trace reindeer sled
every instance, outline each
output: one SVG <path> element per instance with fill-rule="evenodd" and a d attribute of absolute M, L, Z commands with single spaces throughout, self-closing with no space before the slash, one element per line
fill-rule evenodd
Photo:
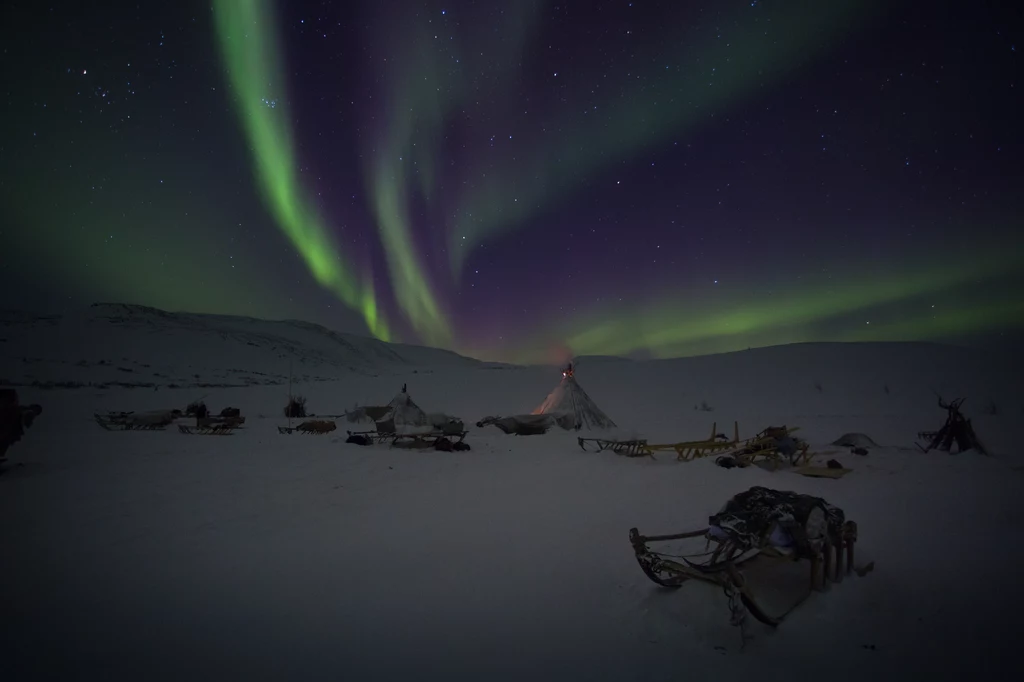
<path fill-rule="evenodd" d="M 462 451 L 469 450 L 470 446 L 464 442 L 468 430 L 459 430 L 449 429 L 418 432 L 400 433 L 394 430 L 388 431 L 347 431 L 348 436 L 346 443 L 366 446 L 380 444 L 388 444 L 392 447 L 421 450 L 432 449 L 442 451 Z"/>
<path fill-rule="evenodd" d="M 581 437 L 577 439 L 581 448 L 586 451 L 589 445 L 599 452 L 605 450 L 631 457 L 648 456 L 655 459 L 655 453 L 674 452 L 677 456 L 677 461 L 690 461 L 719 454 L 717 461 L 724 466 L 723 459 L 729 460 L 728 465 L 744 467 L 763 461 L 771 471 L 787 463 L 791 466 L 805 466 L 815 453 L 810 452 L 808 444 L 792 436 L 800 427 L 768 427 L 751 438 L 741 441 L 739 437 L 738 423 L 734 421 L 734 432 L 731 438 L 717 431 L 717 423 L 713 423 L 710 434 L 706 439 L 668 443 L 652 444 L 644 440 L 618 440 L 593 437 Z"/>
<path fill-rule="evenodd" d="M 650 580 L 663 587 L 678 588 L 690 578 L 721 587 L 728 599 L 732 625 L 740 627 L 745 639 L 746 614 L 773 628 L 816 591 L 822 591 L 829 582 L 840 582 L 852 569 L 862 576 L 873 568 L 873 564 L 862 570 L 854 569 L 854 547 L 857 540 L 857 524 L 846 519 L 842 510 L 817 497 L 755 486 L 729 500 L 718 514 L 711 516 L 706 528 L 670 535 L 644 536 L 635 528 L 630 529 L 630 541 L 641 568 Z M 769 559 L 785 562 L 805 562 L 810 574 L 795 590 L 796 596 L 783 594 L 782 604 L 772 603 L 757 595 L 744 574 Z"/>
<path fill-rule="evenodd" d="M 230 435 L 245 424 L 246 418 L 242 416 L 239 408 L 231 407 L 224 407 L 218 415 L 213 415 L 202 401 L 189 405 L 186 409 L 186 417 L 195 417 L 195 425 L 178 423 L 178 428 L 180 433 L 188 435 Z"/>
<path fill-rule="evenodd" d="M 678 461 L 688 461 L 739 448 L 738 423 L 734 423 L 734 435 L 731 441 L 723 434 L 717 432 L 717 423 L 713 423 L 710 435 L 707 439 L 671 443 L 651 444 L 645 439 L 619 440 L 594 437 L 580 437 L 577 444 L 586 452 L 589 445 L 599 452 L 607 450 L 617 454 L 633 457 L 647 456 L 655 459 L 655 452 L 675 451 Z"/>
<path fill-rule="evenodd" d="M 98 413 L 94 414 L 94 419 L 101 428 L 110 431 L 164 430 L 178 418 L 181 414 L 180 410 L 158 410 L 146 412 L 117 412 L 113 411 L 102 414 Z"/>
<path fill-rule="evenodd" d="M 245 416 L 235 415 L 237 416 L 219 416 L 197 417 L 194 425 L 182 424 L 178 424 L 178 428 L 181 433 L 188 435 L 230 435 L 236 430 L 242 427 L 245 422 Z"/>

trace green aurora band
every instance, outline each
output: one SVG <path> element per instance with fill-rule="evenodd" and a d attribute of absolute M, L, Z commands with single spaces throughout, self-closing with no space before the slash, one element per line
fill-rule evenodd
<path fill-rule="evenodd" d="M 236 110 L 252 150 L 255 176 L 263 199 L 278 225 L 300 254 L 315 280 L 351 308 L 360 311 L 370 332 L 382 340 L 390 340 L 388 325 L 378 307 L 371 278 L 365 275 L 361 282 L 352 267 L 344 260 L 321 217 L 307 199 L 296 172 L 297 164 L 285 103 L 285 86 L 270 0 L 213 0 L 217 40 L 230 84 L 234 89 Z M 276 100 L 274 108 L 266 105 L 264 99 Z"/>
<path fill-rule="evenodd" d="M 462 197 L 448 243 L 452 270 L 457 277 L 472 248 L 522 226 L 555 198 L 564 199 L 574 187 L 655 145 L 693 130 L 729 105 L 759 92 L 769 82 L 790 74 L 869 16 L 873 3 L 860 0 L 785 2 L 759 7 L 757 23 L 748 15 L 715 23 L 722 26 L 720 37 L 709 40 L 680 35 L 674 49 L 658 43 L 647 55 L 637 55 L 636 64 L 663 64 L 674 68 L 655 69 L 631 91 L 627 91 L 581 122 L 578 117 L 548 126 L 546 143 L 520 157 L 516 164 L 487 173 L 483 181 L 471 183 L 472 190 Z"/>
<path fill-rule="evenodd" d="M 391 281 L 398 305 L 422 340 L 431 345 L 448 347 L 452 342 L 453 335 L 450 323 L 417 256 L 408 207 L 417 193 L 429 202 L 437 197 L 435 165 L 444 124 L 470 93 L 470 76 L 462 68 L 443 62 L 437 48 L 437 36 L 449 33 L 444 27 L 428 28 L 418 14 L 409 18 L 403 26 L 401 18 L 387 20 L 387 34 L 381 36 L 379 43 L 402 55 L 400 59 L 391 59 L 392 69 L 380 75 L 387 84 L 385 123 L 379 140 L 364 156 L 370 160 L 364 172 L 372 195 L 371 203 L 388 264 Z M 488 30 L 479 32 L 489 37 L 478 45 L 459 45 L 457 49 L 476 54 L 485 47 L 497 72 L 512 71 L 518 63 L 516 57 L 538 16 L 542 4 L 534 0 L 522 0 L 500 14 L 499 28 L 505 40 L 494 42 Z"/>
<path fill-rule="evenodd" d="M 758 296 L 744 296 L 742 302 L 710 301 L 704 296 L 698 304 L 665 299 L 638 311 L 634 305 L 613 310 L 605 307 L 568 318 L 501 357 L 510 361 L 528 363 L 550 360 L 553 346 L 570 355 L 629 355 L 640 352 L 658 358 L 733 351 L 750 347 L 809 341 L 891 341 L 936 340 L 1008 327 L 1024 329 L 1024 301 L 1015 296 L 1016 286 L 1005 286 L 1006 296 L 978 301 L 960 295 L 971 285 L 1022 276 L 1021 266 L 1013 248 L 992 248 L 971 262 L 959 264 L 957 268 L 935 267 L 908 273 L 890 274 L 864 272 L 849 273 L 838 281 L 808 281 Z M 889 307 L 913 303 L 921 312 L 909 316 L 893 312 Z M 494 349 L 464 349 L 467 354 L 494 357 Z M 854 315 L 862 315 L 866 321 L 855 326 L 847 321 Z M 839 331 L 828 331 L 829 321 L 840 322 Z"/>
<path fill-rule="evenodd" d="M 376 141 L 366 150 L 364 172 L 374 218 L 383 246 L 397 304 L 422 341 L 469 355 L 521 362 L 548 361 L 553 347 L 575 355 L 646 353 L 658 358 L 802 341 L 922 340 L 1006 327 L 1024 327 L 1024 304 L 1012 298 L 988 298 L 980 306 L 957 296 L 962 288 L 1021 272 L 1012 249 L 993 249 L 954 269 L 907 267 L 873 273 L 853 272 L 818 280 L 812 276 L 798 285 L 765 287 L 757 295 L 731 296 L 724 287 L 689 303 L 675 292 L 647 305 L 600 306 L 558 320 L 512 348 L 469 348 L 458 342 L 419 256 L 410 219 L 411 203 L 420 197 L 435 208 L 450 203 L 452 190 L 437 183 L 444 127 L 472 95 L 468 74 L 446 63 L 432 46 L 433 32 L 416 16 L 403 26 L 388 26 L 389 39 L 403 59 L 387 59 L 385 109 Z M 676 65 L 601 108 L 611 112 L 580 125 L 567 119 L 549 128 L 561 136 L 539 150 L 519 150 L 509 164 L 474 174 L 453 216 L 454 228 L 430 247 L 446 250 L 456 282 L 470 248 L 519 227 L 548 204 L 606 169 L 672 137 L 695 129 L 715 113 L 793 71 L 866 14 L 864 3 L 840 0 L 813 12 L 795 2 L 772 8 L 771 23 L 723 22 L 722 38 L 706 43 L 682 40 L 683 48 L 669 59 L 638 59 Z M 369 279 L 359 279 L 334 246 L 327 227 L 306 200 L 296 173 L 292 138 L 283 109 L 283 79 L 269 0 L 214 0 L 218 40 L 236 98 L 237 113 L 252 147 L 256 179 L 269 210 L 319 283 L 361 314 L 378 338 L 390 339 Z M 511 38 L 488 46 L 491 67 L 514 72 L 540 5 L 524 3 L 508 16 Z M 276 97 L 277 108 L 266 107 L 262 99 Z M 896 314 L 895 306 L 921 312 Z"/>

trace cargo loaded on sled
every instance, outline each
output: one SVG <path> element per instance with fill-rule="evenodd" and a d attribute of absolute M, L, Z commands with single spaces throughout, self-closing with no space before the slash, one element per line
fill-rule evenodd
<path fill-rule="evenodd" d="M 728 598 L 732 625 L 744 626 L 746 612 L 773 628 L 814 592 L 823 590 L 828 582 L 839 582 L 852 570 L 862 576 L 873 568 L 873 563 L 864 568 L 854 568 L 855 547 L 858 537 L 857 524 L 846 518 L 842 510 L 817 497 L 756 486 L 731 498 L 718 513 L 709 518 L 707 527 L 677 534 L 644 536 L 635 528 L 630 529 L 630 541 L 640 567 L 650 580 L 663 587 L 677 588 L 691 578 L 721 587 Z M 758 596 L 742 571 L 763 558 L 807 563 L 809 574 L 796 599 L 787 605 L 773 609 Z"/>

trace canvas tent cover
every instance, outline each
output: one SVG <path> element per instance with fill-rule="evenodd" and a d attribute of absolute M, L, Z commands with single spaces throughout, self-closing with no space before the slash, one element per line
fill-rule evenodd
<path fill-rule="evenodd" d="M 533 411 L 533 415 L 549 415 L 564 429 L 606 430 L 616 428 L 616 424 L 602 411 L 576 381 L 571 364 L 563 373 L 562 381 L 547 397 L 541 405 Z"/>
<path fill-rule="evenodd" d="M 347 413 L 347 417 L 350 422 L 362 422 L 367 421 L 376 423 L 379 431 L 392 431 L 397 427 L 415 426 L 416 427 L 427 426 L 431 423 L 427 414 L 412 399 L 404 387 L 402 391 L 395 396 L 387 405 L 379 406 L 361 406 Z"/>
<path fill-rule="evenodd" d="M 428 425 L 427 415 L 412 399 L 408 393 L 403 391 L 396 395 L 389 404 L 389 411 L 380 421 L 389 419 L 393 419 L 396 425 L 422 426 Z"/>

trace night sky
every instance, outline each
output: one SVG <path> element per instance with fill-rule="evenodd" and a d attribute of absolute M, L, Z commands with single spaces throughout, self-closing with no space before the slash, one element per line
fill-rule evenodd
<path fill-rule="evenodd" d="M 449 348 L 480 357 L 519 361 L 555 359 L 566 353 L 668 357 L 800 341 L 939 340 L 1004 337 L 1024 329 L 1022 9 L 1013 2 L 725 1 L 352 1 L 246 0 L 81 3 L 7 0 L 2 9 L 2 111 L 0 262 L 4 307 L 71 311 L 96 301 L 132 302 L 166 309 L 312 320 L 338 330 Z"/>

